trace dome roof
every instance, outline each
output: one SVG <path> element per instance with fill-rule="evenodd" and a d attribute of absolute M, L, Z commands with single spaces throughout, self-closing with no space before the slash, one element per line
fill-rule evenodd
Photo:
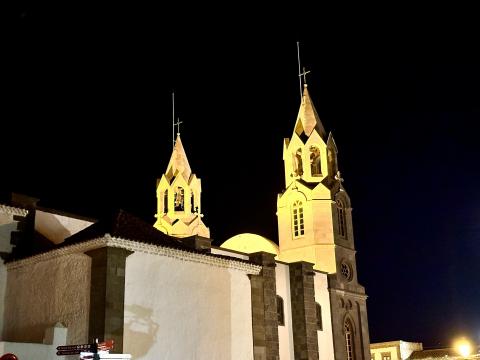
<path fill-rule="evenodd" d="M 270 240 L 262 236 L 256 234 L 248 233 L 243 233 L 234 236 L 224 242 L 220 247 L 226 249 L 237 251 L 249 254 L 250 253 L 260 252 L 261 251 L 277 255 L 279 254 L 279 249 L 277 244 Z"/>

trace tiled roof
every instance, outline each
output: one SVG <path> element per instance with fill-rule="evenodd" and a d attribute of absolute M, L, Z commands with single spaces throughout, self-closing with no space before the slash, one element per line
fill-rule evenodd
<path fill-rule="evenodd" d="M 432 349 L 428 350 L 414 351 L 408 359 L 426 359 L 424 360 L 431 359 L 441 359 L 456 358 L 458 357 L 458 353 L 452 348 L 445 348 L 443 349 Z"/>

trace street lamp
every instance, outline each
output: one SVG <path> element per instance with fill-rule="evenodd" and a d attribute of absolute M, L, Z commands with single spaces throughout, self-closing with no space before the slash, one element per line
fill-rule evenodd
<path fill-rule="evenodd" d="M 471 355 L 472 351 L 472 346 L 470 342 L 466 339 L 465 338 L 461 338 L 455 342 L 455 346 L 454 346 L 457 352 L 463 357 L 467 357 Z"/>

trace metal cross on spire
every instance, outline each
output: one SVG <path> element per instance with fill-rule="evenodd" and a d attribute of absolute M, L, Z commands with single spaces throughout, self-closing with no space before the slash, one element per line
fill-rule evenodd
<path fill-rule="evenodd" d="M 303 72 L 299 74 L 299 77 L 303 76 L 304 78 L 304 82 L 305 86 L 307 84 L 306 77 L 307 74 L 311 72 L 310 71 L 306 71 L 305 67 L 303 67 Z"/>
<path fill-rule="evenodd" d="M 177 135 L 180 135 L 180 124 L 183 123 L 183 122 L 178 119 L 180 118 L 177 118 L 177 122 L 173 124 L 175 125 L 173 126 L 177 126 Z"/>
<path fill-rule="evenodd" d="M 344 180 L 341 175 L 340 171 L 337 171 L 337 172 L 334 178 L 341 183 L 344 181 Z"/>

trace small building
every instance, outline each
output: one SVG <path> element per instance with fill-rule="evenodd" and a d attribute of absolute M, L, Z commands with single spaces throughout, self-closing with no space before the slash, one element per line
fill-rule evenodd
<path fill-rule="evenodd" d="M 423 349 L 422 343 L 402 341 L 403 340 L 394 341 L 377 343 L 370 343 L 371 356 L 371 360 L 404 360 L 409 359 L 413 352 L 424 350 Z"/>

